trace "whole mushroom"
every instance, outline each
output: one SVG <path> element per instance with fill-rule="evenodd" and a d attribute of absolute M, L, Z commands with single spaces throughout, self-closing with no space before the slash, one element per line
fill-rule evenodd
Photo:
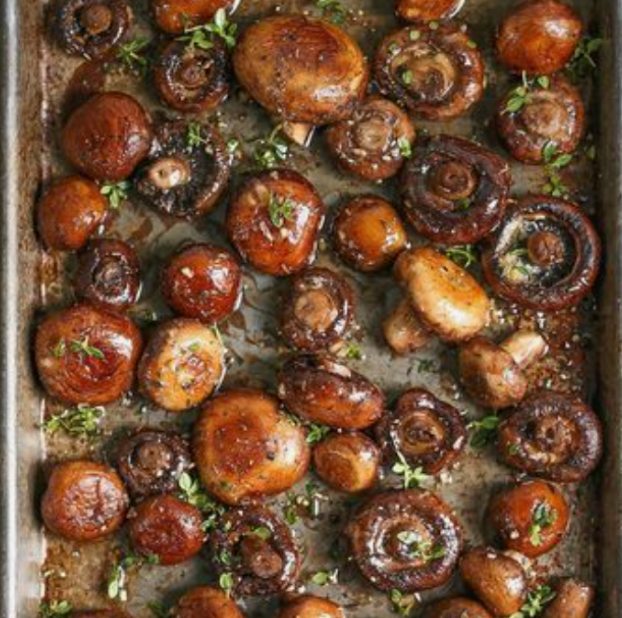
<path fill-rule="evenodd" d="M 542 615 L 542 618 L 588 618 L 595 596 L 595 591 L 593 586 L 575 578 L 561 578 L 554 586 L 555 597 L 547 607 Z"/>
<path fill-rule="evenodd" d="M 458 13 L 465 3 L 465 0 L 397 0 L 396 14 L 402 19 L 409 22 L 418 22 L 435 21 L 452 18 Z"/>

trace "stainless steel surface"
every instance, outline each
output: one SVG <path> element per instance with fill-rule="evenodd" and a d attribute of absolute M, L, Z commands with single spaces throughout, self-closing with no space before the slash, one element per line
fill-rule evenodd
<path fill-rule="evenodd" d="M 63 92 L 79 61 L 67 59 L 50 43 L 43 29 L 43 2 L 28 0 L 4 0 L 1 7 L 4 28 L 0 58 L 0 95 L 3 215 L 1 224 L 2 356 L 2 441 L 3 489 L 0 496 L 3 535 L 1 616 L 35 616 L 41 590 L 39 571 L 46 550 L 36 512 L 43 455 L 55 459 L 75 452 L 75 446 L 60 436 L 47 441 L 45 455 L 38 425 L 41 415 L 41 395 L 32 374 L 30 351 L 31 330 L 36 308 L 62 303 L 68 296 L 63 262 L 41 254 L 32 230 L 32 209 L 39 185 L 64 169 L 55 147 L 60 122 Z M 599 289 L 598 337 L 592 355 L 569 382 L 586 391 L 594 359 L 598 359 L 596 404 L 607 425 L 607 458 L 599 476 L 575 495 L 575 523 L 564 550 L 556 553 L 550 563 L 554 572 L 598 573 L 602 618 L 622 618 L 619 583 L 622 579 L 622 356 L 620 290 L 622 281 L 620 237 L 621 210 L 622 74 L 622 1 L 602 0 L 598 28 L 605 41 L 601 59 L 598 126 L 601 130 L 596 218 L 605 241 L 607 262 Z M 439 372 L 419 373 L 417 360 L 393 360 L 381 344 L 377 325 L 392 303 L 396 289 L 389 276 L 367 278 L 339 266 L 353 281 L 361 299 L 362 347 L 368 358 L 352 366 L 376 381 L 392 396 L 408 386 L 425 385 L 445 399 L 460 395 L 452 382 L 452 353 L 440 347 L 417 357 L 439 363 Z M 274 365 L 284 352 L 275 337 L 273 309 L 282 283 L 247 272 L 245 307 L 223 328 L 234 362 L 226 383 L 251 379 L 258 384 L 273 387 Z M 166 313 L 157 296 L 154 270 L 178 243 L 191 237 L 224 240 L 220 223 L 225 206 L 197 228 L 187 224 L 172 225 L 144 207 L 126 203 L 110 234 L 134 241 L 149 271 L 142 302 Z M 51 539 L 48 565 L 63 566 L 69 576 L 48 579 L 50 593 L 71 599 L 78 608 L 102 605 L 101 582 L 108 566 L 107 543 L 79 548 Z M 474 39 L 483 45 L 492 77 L 486 100 L 474 115 L 447 125 L 425 125 L 430 130 L 474 136 L 491 147 L 497 147 L 488 123 L 494 102 L 504 87 L 504 74 L 494 65 L 490 45 L 493 28 L 509 0 L 471 0 L 461 18 L 473 25 Z M 495 463 L 492 449 L 480 457 L 469 452 L 452 476 L 432 485 L 457 507 L 472 539 L 481 538 L 481 509 L 492 488 L 510 474 Z M 198 560 L 189 568 L 149 568 L 132 579 L 130 608 L 136 616 L 149 615 L 144 603 L 163 598 L 163 590 L 182 591 L 192 582 L 207 581 L 205 563 Z M 382 190 L 334 173 L 323 152 L 321 136 L 316 136 L 310 155 L 297 149 L 292 164 L 315 182 L 331 208 L 347 195 Z M 370 50 L 382 34 L 392 27 L 388 1 L 352 0 L 344 4 L 364 10 L 369 18 L 353 23 L 351 33 Z M 264 135 L 268 126 L 264 114 L 240 99 L 239 93 L 224 107 L 225 134 L 253 137 Z M 391 616 L 384 594 L 371 593 L 353 573 L 345 588 L 315 590 L 358 605 L 351 616 Z M 127 405 L 109 409 L 105 427 L 111 430 L 145 423 L 176 422 L 151 409 L 141 416 L 130 413 L 142 404 L 134 397 Z M 298 528 L 314 551 L 308 556 L 306 572 L 330 566 L 321 538 L 339 533 L 324 522 Z M 242 19 L 278 5 L 291 10 L 312 9 L 313 3 L 244 0 Z M 518 192 L 541 185 L 540 170 L 514 165 Z M 135 92 L 154 110 L 153 96 L 131 78 L 112 78 L 112 84 Z M 534 379 L 543 380 L 560 373 L 560 362 L 540 367 Z M 580 167 L 576 183 L 590 188 L 590 171 Z M 582 316 L 562 316 L 576 329 L 587 328 Z M 480 414 L 462 398 L 456 404 L 472 418 Z M 76 446 L 84 454 L 105 445 L 101 442 Z M 319 263 L 337 263 L 328 249 L 320 253 Z M 576 1 L 585 16 L 590 12 L 592 2 Z M 594 194 L 586 195 L 585 206 L 592 211 Z M 592 551 L 594 537 L 600 558 L 595 561 Z M 242 119 L 240 111 L 253 110 Z"/>

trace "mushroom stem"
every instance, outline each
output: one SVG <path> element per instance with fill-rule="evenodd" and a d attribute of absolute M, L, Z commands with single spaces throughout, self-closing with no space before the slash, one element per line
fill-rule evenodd
<path fill-rule="evenodd" d="M 307 147 L 309 146 L 315 131 L 315 126 L 308 123 L 286 121 L 282 123 L 282 130 L 285 135 L 295 143 L 303 147 Z"/>
<path fill-rule="evenodd" d="M 430 331 L 425 327 L 415 313 L 407 299 L 403 298 L 393 312 L 387 317 L 383 323 L 382 328 L 385 338 L 388 344 L 395 353 L 399 355 L 405 355 L 416 351 L 426 346 L 432 338 Z"/>
<path fill-rule="evenodd" d="M 523 369 L 529 366 L 544 356 L 548 350 L 548 345 L 545 339 L 537 332 L 528 330 L 518 330 L 500 344 L 500 347 L 511 356 L 518 366 Z"/>

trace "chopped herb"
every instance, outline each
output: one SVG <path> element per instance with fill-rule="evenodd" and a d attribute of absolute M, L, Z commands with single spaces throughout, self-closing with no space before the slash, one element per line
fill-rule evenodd
<path fill-rule="evenodd" d="M 594 57 L 598 52 L 603 44 L 603 40 L 599 38 L 592 38 L 589 36 L 584 36 L 580 43 L 577 47 L 572 58 L 566 68 L 572 80 L 576 82 L 586 77 L 591 72 L 597 68 L 597 64 Z"/>
<path fill-rule="evenodd" d="M 256 164 L 263 168 L 271 169 L 287 159 L 289 155 L 289 146 L 286 140 L 281 135 L 282 126 L 278 125 L 265 139 L 260 140 L 258 146 L 253 155 L 254 160 Z"/>
<path fill-rule="evenodd" d="M 549 586 L 541 586 L 531 593 L 528 596 L 527 602 L 523 605 L 520 611 L 513 614 L 508 618 L 534 618 L 540 615 L 546 606 L 554 599 L 556 595 Z"/>
<path fill-rule="evenodd" d="M 52 355 L 56 358 L 61 358 L 65 356 L 67 348 L 65 339 L 61 338 L 52 349 Z"/>
<path fill-rule="evenodd" d="M 476 49 L 478 48 L 478 44 L 474 41 L 473 40 L 469 40 L 467 43 L 467 46 L 472 49 Z"/>
<path fill-rule="evenodd" d="M 256 536 L 260 538 L 261 540 L 265 541 L 271 538 L 272 534 L 269 528 L 263 526 L 259 526 L 252 529 L 251 534 Z"/>
<path fill-rule="evenodd" d="M 454 262 L 463 268 L 467 269 L 478 261 L 477 248 L 473 245 L 456 245 L 458 246 L 451 247 L 445 250 L 445 254 Z"/>
<path fill-rule="evenodd" d="M 65 600 L 57 600 L 53 601 L 41 603 L 39 610 L 39 618 L 61 618 L 69 615 L 73 609 L 72 604 Z"/>
<path fill-rule="evenodd" d="M 405 617 L 409 616 L 416 603 L 414 595 L 405 595 L 400 591 L 395 589 L 390 592 L 389 598 L 392 606 L 393 612 Z"/>
<path fill-rule="evenodd" d="M 344 23 L 348 15 L 347 9 L 337 0 L 316 0 L 316 6 L 322 10 L 322 14 L 336 24 L 340 24 Z"/>
<path fill-rule="evenodd" d="M 536 82 L 538 86 L 539 86 L 543 89 L 548 89 L 550 86 L 550 78 L 547 76 L 540 76 L 536 77 Z"/>
<path fill-rule="evenodd" d="M 596 146 L 593 144 L 586 149 L 585 153 L 587 158 L 591 161 L 592 161 L 596 160 L 597 154 Z"/>
<path fill-rule="evenodd" d="M 127 200 L 130 187 L 130 182 L 126 180 L 115 183 L 105 183 L 102 187 L 100 191 L 108 200 L 110 208 L 114 209 L 118 209 L 123 201 Z"/>
<path fill-rule="evenodd" d="M 330 431 L 329 427 L 317 424 L 313 424 L 308 427 L 308 430 L 306 440 L 308 444 L 313 445 L 323 440 Z"/>
<path fill-rule="evenodd" d="M 143 75 L 148 66 L 148 59 L 145 55 L 146 50 L 150 42 L 146 39 L 142 37 L 138 37 L 122 45 L 117 52 L 117 58 L 125 67 L 131 71 Z"/>
<path fill-rule="evenodd" d="M 512 90 L 508 96 L 506 105 L 503 113 L 515 113 L 521 110 L 525 105 L 529 103 L 531 98 L 530 94 L 534 87 L 538 87 L 542 89 L 548 89 L 550 86 L 550 79 L 546 76 L 539 76 L 533 79 L 528 78 L 527 73 L 523 71 L 521 84 Z"/>
<path fill-rule="evenodd" d="M 318 492 L 317 486 L 313 483 L 308 482 L 305 486 L 305 493 L 301 494 L 289 493 L 287 502 L 283 508 L 283 513 L 286 520 L 290 525 L 297 524 L 301 510 L 304 510 L 310 517 L 314 519 L 318 517 L 320 512 L 320 505 L 322 500 L 327 498 Z"/>
<path fill-rule="evenodd" d="M 158 618 L 169 618 L 171 614 L 170 608 L 169 608 L 159 601 L 152 601 L 147 604 L 148 609 Z"/>
<path fill-rule="evenodd" d="M 421 32 L 418 30 L 410 30 L 409 33 L 409 39 L 412 41 L 416 41 L 420 39 L 421 37 Z"/>
<path fill-rule="evenodd" d="M 422 467 L 412 468 L 401 453 L 397 452 L 398 459 L 399 461 L 393 465 L 392 470 L 394 473 L 402 477 L 403 488 L 408 489 L 420 487 L 422 483 L 429 478 L 423 471 Z"/>
<path fill-rule="evenodd" d="M 76 340 L 72 340 L 70 343 L 70 347 L 71 351 L 79 354 L 85 356 L 101 359 L 105 358 L 104 354 L 101 349 L 94 346 L 90 345 L 88 336 L 83 341 Z"/>
<path fill-rule="evenodd" d="M 400 47 L 396 42 L 392 42 L 389 46 L 388 49 L 390 53 L 394 55 L 398 53 L 400 51 Z"/>
<path fill-rule="evenodd" d="M 405 137 L 403 136 L 398 139 L 398 146 L 402 157 L 407 159 L 412 157 L 412 149 L 410 141 Z"/>
<path fill-rule="evenodd" d="M 197 47 L 204 50 L 207 50 L 213 47 L 213 37 L 216 36 L 221 38 L 229 49 L 233 48 L 236 43 L 237 25 L 228 21 L 227 15 L 225 9 L 221 8 L 215 14 L 213 21 L 206 24 L 186 28 L 183 35 L 177 39 L 186 42 L 190 48 Z"/>
<path fill-rule="evenodd" d="M 432 542 L 422 540 L 417 533 L 410 531 L 404 531 L 397 534 L 397 538 L 403 543 L 408 546 L 408 552 L 413 558 L 421 560 L 426 563 L 441 559 L 446 553 L 446 549 L 441 545 L 433 544 Z"/>
<path fill-rule="evenodd" d="M 225 572 L 220 575 L 218 583 L 220 588 L 230 597 L 233 587 L 233 575 L 229 572 Z"/>
<path fill-rule="evenodd" d="M 195 354 L 200 351 L 202 345 L 198 342 L 194 342 L 188 346 L 188 351 L 189 351 L 194 354 Z"/>
<path fill-rule="evenodd" d="M 156 312 L 152 309 L 143 309 L 137 311 L 131 312 L 134 319 L 145 324 L 152 324 L 158 321 L 158 316 Z"/>
<path fill-rule="evenodd" d="M 401 73 L 400 77 L 403 84 L 407 85 L 411 85 L 413 80 L 413 75 L 411 71 L 410 70 L 406 70 L 402 72 Z"/>
<path fill-rule="evenodd" d="M 529 531 L 531 544 L 535 547 L 541 546 L 542 542 L 541 534 L 543 530 L 554 524 L 557 518 L 557 511 L 548 504 L 544 502 L 540 502 L 535 508 L 532 517 L 532 522 Z"/>
<path fill-rule="evenodd" d="M 216 526 L 219 520 L 224 514 L 226 510 L 224 506 L 218 503 L 205 493 L 198 479 L 194 478 L 185 471 L 179 476 L 178 485 L 181 491 L 180 496 L 185 501 L 199 509 L 203 514 L 204 518 L 203 527 L 205 531 L 213 530 Z"/>
<path fill-rule="evenodd" d="M 240 142 L 238 139 L 234 138 L 230 138 L 227 142 L 226 144 L 228 153 L 233 156 L 236 155 L 240 148 Z"/>
<path fill-rule="evenodd" d="M 200 124 L 196 122 L 190 122 L 187 127 L 185 140 L 187 145 L 188 149 L 192 149 L 198 147 L 200 147 L 206 144 L 206 139 L 202 135 L 202 128 Z"/>
<path fill-rule="evenodd" d="M 131 552 L 127 552 L 119 559 L 114 562 L 108 578 L 106 588 L 108 597 L 111 599 L 126 602 L 128 598 L 127 589 L 127 571 L 132 568 L 139 568 L 146 564 L 159 564 L 159 559 L 157 555 L 142 556 Z"/>
<path fill-rule="evenodd" d="M 563 153 L 559 153 L 556 145 L 552 142 L 547 142 L 542 151 L 544 162 L 550 168 L 558 170 L 563 168 L 570 164 L 573 158 L 571 154 Z"/>
<path fill-rule="evenodd" d="M 528 250 L 524 248 L 519 247 L 505 253 L 500 261 L 502 269 L 503 276 L 511 281 L 522 280 L 529 278 L 533 272 L 533 265 L 528 261 Z"/>
<path fill-rule="evenodd" d="M 495 440 L 500 420 L 496 414 L 492 414 L 471 422 L 467 425 L 467 429 L 473 432 L 469 442 L 471 447 L 478 450 L 483 448 Z"/>
<path fill-rule="evenodd" d="M 285 198 L 279 199 L 275 194 L 271 193 L 269 198 L 268 209 L 270 220 L 275 227 L 280 228 L 285 224 L 285 221 L 291 221 L 293 218 L 295 203 L 289 198 Z"/>
<path fill-rule="evenodd" d="M 226 566 L 231 566 L 233 562 L 233 558 L 230 552 L 226 550 L 222 550 L 219 554 L 217 558 L 220 563 Z"/>
<path fill-rule="evenodd" d="M 434 360 L 430 359 L 419 359 L 418 362 L 417 373 L 430 373 L 436 371 L 436 365 Z"/>
<path fill-rule="evenodd" d="M 440 23 L 437 21 L 432 21 L 428 23 L 430 30 L 436 31 L 440 26 Z"/>
<path fill-rule="evenodd" d="M 76 408 L 66 409 L 62 413 L 53 415 L 44 422 L 42 426 L 45 432 L 54 433 L 61 430 L 71 436 L 82 436 L 89 437 L 99 433 L 99 423 L 105 411 L 103 407 L 94 407 L 84 404 L 79 404 Z"/>
<path fill-rule="evenodd" d="M 350 360 L 362 360 L 363 356 L 362 352 L 360 348 L 356 343 L 350 342 L 346 347 L 343 355 Z"/>
<path fill-rule="evenodd" d="M 313 574 L 310 581 L 316 585 L 324 587 L 330 584 L 334 584 L 338 583 L 338 569 L 336 568 L 330 571 L 318 571 Z"/>

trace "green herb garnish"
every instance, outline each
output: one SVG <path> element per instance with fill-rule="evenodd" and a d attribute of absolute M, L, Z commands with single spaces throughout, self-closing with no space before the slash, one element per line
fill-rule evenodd
<path fill-rule="evenodd" d="M 147 69 L 149 61 L 145 54 L 150 42 L 146 39 L 142 37 L 138 37 L 120 46 L 117 54 L 117 58 L 125 67 L 131 71 L 142 75 Z"/>
<path fill-rule="evenodd" d="M 395 589 L 390 591 L 389 598 L 393 612 L 405 617 L 409 616 L 416 604 L 416 601 L 414 595 L 405 595 L 400 591 Z"/>
<path fill-rule="evenodd" d="M 403 455 L 398 450 L 397 455 L 399 461 L 394 464 L 392 468 L 393 472 L 401 477 L 404 490 L 405 489 L 417 488 L 430 477 L 423 472 L 423 467 L 412 468 L 408 463 Z"/>
<path fill-rule="evenodd" d="M 206 24 L 186 28 L 183 35 L 177 39 L 186 42 L 190 48 L 197 47 L 204 50 L 207 50 L 213 47 L 213 37 L 216 36 L 222 39 L 227 47 L 231 49 L 236 45 L 237 25 L 228 21 L 226 10 L 222 8 L 215 13 L 213 21 Z"/>
<path fill-rule="evenodd" d="M 557 519 L 557 511 L 547 504 L 548 503 L 540 502 L 533 511 L 532 522 L 529 529 L 530 541 L 533 546 L 538 548 L 542 543 L 542 537 L 541 535 L 543 530 L 553 525 Z"/>
<path fill-rule="evenodd" d="M 71 436 L 80 436 L 89 437 L 99 433 L 99 423 L 105 411 L 103 407 L 94 407 L 84 404 L 79 404 L 77 407 L 65 410 L 59 414 L 55 414 L 50 417 L 43 423 L 42 427 L 45 431 L 53 434 L 60 430 Z"/>
<path fill-rule="evenodd" d="M 100 359 L 100 360 L 105 358 L 104 354 L 101 349 L 94 346 L 89 343 L 89 339 L 90 338 L 86 337 L 82 340 L 72 340 L 70 343 L 70 350 L 75 353 L 85 356 Z"/>
<path fill-rule="evenodd" d="M 253 155 L 254 161 L 259 167 L 269 169 L 275 167 L 279 164 L 287 159 L 289 155 L 289 146 L 287 141 L 281 136 L 282 126 L 278 124 L 272 131 L 267 138 L 260 140 L 258 145 Z"/>
<path fill-rule="evenodd" d="M 53 601 L 41 603 L 39 610 L 39 618 L 63 618 L 71 613 L 73 609 L 72 604 L 65 600 L 55 600 Z"/>
<path fill-rule="evenodd" d="M 469 442 L 470 446 L 478 451 L 495 440 L 500 420 L 496 414 L 492 414 L 471 422 L 467 425 L 467 429 L 473 432 Z"/>
<path fill-rule="evenodd" d="M 342 4 L 339 0 L 316 0 L 316 6 L 322 10 L 323 17 L 326 17 L 336 24 L 343 24 L 346 20 L 348 13 L 347 9 Z"/>
<path fill-rule="evenodd" d="M 434 544 L 432 542 L 422 540 L 417 533 L 410 531 L 405 531 L 398 533 L 397 538 L 403 543 L 408 546 L 408 553 L 414 558 L 427 563 L 440 559 L 446 555 L 446 550 L 442 545 Z"/>
<path fill-rule="evenodd" d="M 108 200 L 110 208 L 117 210 L 119 208 L 122 202 L 128 199 L 129 190 L 131 185 L 129 181 L 124 180 L 116 183 L 106 183 L 102 186 L 100 191 Z"/>
<path fill-rule="evenodd" d="M 534 618 L 540 615 L 547 605 L 554 599 L 556 595 L 549 586 L 541 586 L 531 593 L 528 596 L 527 602 L 523 605 L 520 611 L 513 614 L 508 618 Z"/>
<path fill-rule="evenodd" d="M 322 441 L 331 430 L 329 427 L 317 424 L 313 424 L 308 426 L 308 430 L 306 440 L 309 445 L 313 445 L 318 443 Z"/>
<path fill-rule="evenodd" d="M 445 254 L 455 263 L 463 268 L 467 269 L 478 261 L 478 256 L 476 247 L 473 245 L 456 245 L 445 250 Z"/>
<path fill-rule="evenodd" d="M 268 206 L 269 217 L 271 222 L 276 228 L 282 228 L 286 221 L 290 221 L 293 219 L 295 204 L 291 199 L 287 197 L 280 199 L 274 194 L 272 192 L 270 195 Z"/>

